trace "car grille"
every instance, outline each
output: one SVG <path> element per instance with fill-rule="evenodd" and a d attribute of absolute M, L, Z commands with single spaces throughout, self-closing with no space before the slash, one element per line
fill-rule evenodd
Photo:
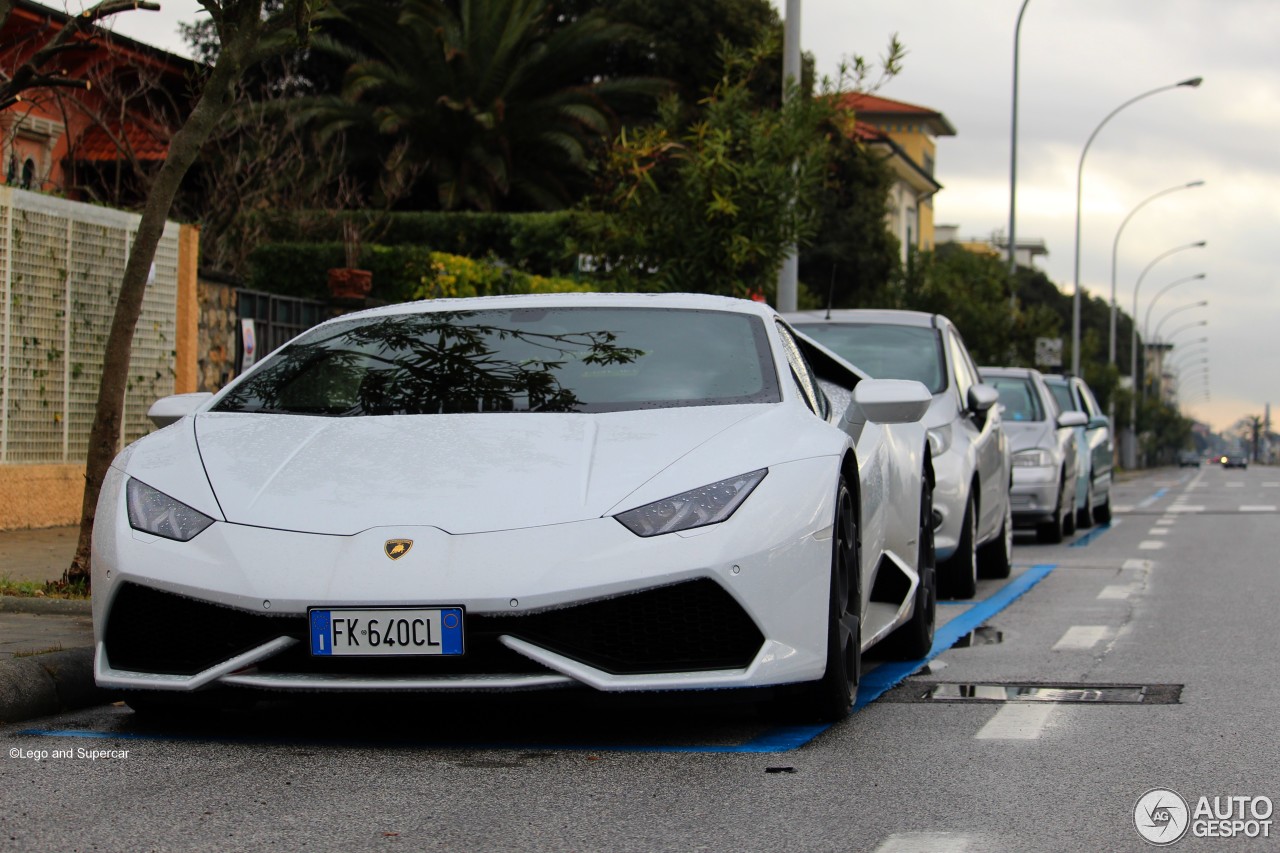
<path fill-rule="evenodd" d="M 754 658 L 764 637 L 733 598 L 713 580 L 698 580 L 555 610 L 512 616 L 466 615 L 465 655 L 455 657 L 369 658 L 310 656 L 307 617 L 250 613 L 126 582 L 111 605 L 104 641 L 113 668 L 139 672 L 193 675 L 281 636 L 294 637 L 298 644 L 256 665 L 262 672 L 379 675 L 446 675 L 547 673 L 548 669 L 500 644 L 498 637 L 509 634 L 593 667 L 615 674 L 745 668 Z"/>

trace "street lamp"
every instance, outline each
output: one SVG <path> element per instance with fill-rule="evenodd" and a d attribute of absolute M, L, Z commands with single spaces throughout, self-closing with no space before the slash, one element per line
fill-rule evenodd
<path fill-rule="evenodd" d="M 1201 321 L 1189 323 L 1179 327 L 1169 334 L 1169 336 L 1165 339 L 1165 343 L 1169 342 L 1178 334 L 1194 327 L 1207 326 L 1209 321 L 1205 320 L 1201 320 Z"/>
<path fill-rule="evenodd" d="M 1008 261 L 1011 280 L 1011 293 L 1010 300 L 1011 314 L 1016 301 L 1016 283 L 1014 279 L 1016 272 L 1016 177 L 1017 155 L 1019 55 L 1020 31 L 1025 10 L 1030 0 L 1023 0 L 1018 15 L 1015 28 L 1012 87 L 1011 130 L 1009 228 L 1008 233 Z"/>
<path fill-rule="evenodd" d="M 1080 262 L 1082 179 L 1085 160 L 1090 147 L 1099 132 L 1114 116 L 1127 107 L 1139 101 L 1159 93 L 1182 87 L 1196 88 L 1202 84 L 1202 77 L 1196 77 L 1151 90 L 1128 100 L 1108 114 L 1094 130 L 1086 142 L 1079 161 L 1077 173 L 1074 266 L 1074 283 L 1072 325 L 1072 371 L 1074 375 L 1080 375 Z"/>
<path fill-rule="evenodd" d="M 1185 311 L 1201 307 L 1205 307 L 1209 304 L 1208 300 L 1201 300 L 1201 301 L 1186 304 L 1173 309 L 1164 316 L 1157 324 L 1155 332 L 1150 340 L 1155 343 L 1160 341 L 1159 333 L 1165 322 L 1174 316 Z"/>
<path fill-rule="evenodd" d="M 1117 321 L 1118 307 L 1116 289 L 1116 279 L 1118 246 L 1121 235 L 1124 229 L 1132 217 L 1148 203 L 1173 192 L 1185 189 L 1198 187 L 1204 185 L 1204 180 L 1197 180 L 1186 184 L 1169 188 L 1156 193 L 1145 199 L 1132 209 L 1122 222 L 1113 241 L 1111 277 L 1111 298 L 1109 344 L 1109 364 L 1116 364 L 1116 351 Z"/>
<path fill-rule="evenodd" d="M 1199 274 L 1176 280 L 1162 288 L 1152 299 L 1144 316 L 1143 331 L 1144 337 L 1148 337 L 1148 331 L 1150 328 L 1150 319 L 1153 308 L 1162 295 L 1177 286 L 1184 283 L 1196 280 L 1203 280 L 1206 276 L 1203 272 Z"/>
<path fill-rule="evenodd" d="M 800 83 L 802 74 L 800 43 L 800 18 L 801 0 L 786 0 L 783 51 L 783 101 L 790 100 L 792 88 Z M 798 296 L 798 247 L 792 244 L 788 249 L 778 273 L 776 305 L 779 311 L 790 312 L 797 310 Z M 787 202 L 793 205 L 796 200 L 792 199 Z"/>
<path fill-rule="evenodd" d="M 1206 240 L 1196 242 L 1176 247 L 1166 251 L 1154 258 L 1141 272 L 1134 287 L 1133 298 L 1133 308 L 1131 316 L 1131 352 L 1130 377 L 1133 384 L 1133 393 L 1130 400 L 1130 418 L 1122 448 L 1124 452 L 1126 467 L 1133 468 L 1136 463 L 1136 401 L 1140 388 L 1137 375 L 1137 331 L 1138 299 L 1142 282 L 1148 272 L 1160 261 L 1178 252 L 1194 248 L 1204 248 L 1207 244 Z"/>

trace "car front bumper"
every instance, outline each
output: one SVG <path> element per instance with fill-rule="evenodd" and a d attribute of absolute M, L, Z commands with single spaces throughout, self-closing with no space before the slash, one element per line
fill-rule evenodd
<path fill-rule="evenodd" d="M 834 489 L 834 460 L 818 458 L 776 466 L 732 518 L 718 525 L 650 538 L 637 537 L 611 517 L 526 529 L 454 536 L 431 526 L 373 528 L 352 536 L 316 535 L 217 522 L 186 544 L 133 531 L 123 502 L 124 474 L 113 468 L 104 486 L 94 544 L 95 676 L 107 688 L 188 691 L 217 686 L 304 691 L 416 691 L 526 689 L 581 685 L 608 691 L 747 687 L 816 680 L 824 671 Z M 309 651 L 306 616 L 310 607 L 450 606 L 463 608 L 467 652 L 456 658 L 313 658 Z M 413 539 L 409 553 L 394 562 L 383 553 L 390 539 Z"/>

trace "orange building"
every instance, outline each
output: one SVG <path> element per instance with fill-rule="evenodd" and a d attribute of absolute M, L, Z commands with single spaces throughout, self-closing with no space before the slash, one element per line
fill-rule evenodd
<path fill-rule="evenodd" d="M 142 198 L 141 189 L 131 178 L 139 172 L 154 168 L 166 157 L 168 137 L 191 103 L 188 80 L 196 68 L 195 62 L 96 27 L 89 35 L 75 36 L 73 49 L 63 51 L 42 71 L 88 84 L 84 87 L 50 86 L 25 90 L 18 101 L 0 111 L 0 183 L 79 200 L 103 202 L 123 207 L 134 207 Z M 16 0 L 0 31 L 0 69 L 10 76 L 52 40 L 72 18 L 68 14 L 25 0 Z M 119 14 L 144 15 L 149 11 L 135 10 Z"/>
<path fill-rule="evenodd" d="M 851 93 L 843 96 L 840 103 L 854 112 L 856 136 L 871 148 L 882 151 L 895 177 L 889 200 L 888 228 L 899 240 L 905 261 L 908 249 L 929 250 L 935 247 L 933 203 L 931 197 L 943 188 L 934 175 L 936 156 L 936 136 L 955 136 L 956 131 L 943 114 L 931 109 L 864 93 Z"/>

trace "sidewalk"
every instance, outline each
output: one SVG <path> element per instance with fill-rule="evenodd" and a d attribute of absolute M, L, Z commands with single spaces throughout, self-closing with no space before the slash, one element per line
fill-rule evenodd
<path fill-rule="evenodd" d="M 92 676 L 93 640 L 90 601 L 0 596 L 0 724 L 15 722 L 101 702 L 109 698 L 95 689 Z M 61 527 L 37 530 L 0 531 L 0 574 L 13 581 L 41 583 L 60 579 L 75 551 L 78 527 Z"/>

